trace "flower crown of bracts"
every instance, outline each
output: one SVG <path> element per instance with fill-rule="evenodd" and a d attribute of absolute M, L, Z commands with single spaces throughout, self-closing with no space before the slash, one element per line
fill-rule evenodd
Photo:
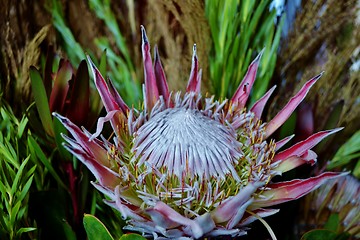
<path fill-rule="evenodd" d="M 316 161 L 317 155 L 311 149 L 323 139 L 341 129 L 337 129 L 319 132 L 283 151 L 279 151 L 293 136 L 288 137 L 277 142 L 269 138 L 290 116 L 322 74 L 310 79 L 277 115 L 270 122 L 262 123 L 260 118 L 266 103 L 276 87 L 273 87 L 248 110 L 245 107 L 256 76 L 262 52 L 251 63 L 243 80 L 230 100 L 217 101 L 212 97 L 203 98 L 200 92 L 201 82 L 201 74 L 194 44 L 191 71 L 185 94 L 170 92 L 156 46 L 153 65 L 150 53 L 150 46 L 144 27 L 141 27 L 142 37 L 142 52 L 144 67 L 145 82 L 143 86 L 144 102 L 142 109 L 129 108 L 116 91 L 110 79 L 106 81 L 89 58 L 89 63 L 94 76 L 95 83 L 107 112 L 107 116 L 99 118 L 96 133 L 92 134 L 72 123 L 69 119 L 54 113 L 74 138 L 63 135 L 66 142 L 63 146 L 85 164 L 98 180 L 92 184 L 109 198 L 105 202 L 109 205 L 118 209 L 127 223 L 126 229 L 141 232 L 144 236 L 158 238 L 195 238 L 220 236 L 224 235 L 239 236 L 246 234 L 246 226 L 257 219 L 275 214 L 279 209 L 264 208 L 299 198 L 317 188 L 327 180 L 343 175 L 337 173 L 327 172 L 312 178 L 275 183 L 270 182 L 272 178 L 306 163 L 313 165 Z M 112 143 L 100 135 L 104 122 L 110 122 L 115 135 Z"/>

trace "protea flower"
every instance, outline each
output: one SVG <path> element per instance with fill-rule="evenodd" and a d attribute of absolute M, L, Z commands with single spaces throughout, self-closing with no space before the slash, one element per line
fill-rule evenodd
<path fill-rule="evenodd" d="M 144 103 L 139 109 L 127 106 L 114 88 L 110 80 L 105 81 L 93 63 L 89 60 L 94 75 L 95 83 L 107 112 L 106 116 L 99 119 L 95 135 L 82 130 L 66 118 L 55 113 L 74 138 L 64 137 L 66 141 L 65 147 L 89 168 L 98 180 L 92 184 L 109 198 L 105 202 L 120 211 L 127 224 L 126 229 L 141 232 L 144 236 L 156 238 L 160 237 L 175 238 L 186 237 L 190 238 L 211 237 L 223 235 L 238 236 L 246 234 L 245 226 L 259 218 L 265 217 L 276 213 L 277 209 L 264 208 L 299 198 L 317 188 L 328 179 L 339 176 L 339 174 L 329 172 L 307 179 L 275 183 L 271 181 L 273 177 L 306 163 L 315 164 L 317 155 L 310 149 L 324 138 L 340 130 L 340 129 L 319 132 L 283 151 L 277 152 L 291 137 L 276 142 L 270 138 L 271 134 L 282 125 L 304 98 L 311 87 L 321 76 L 321 74 L 308 81 L 303 87 L 269 123 L 262 123 L 260 118 L 265 105 L 274 89 L 272 88 L 248 110 L 245 106 L 256 76 L 261 54 L 252 62 L 244 79 L 231 99 L 219 101 L 211 97 L 203 97 L 200 92 L 201 78 L 195 44 L 193 50 L 191 72 L 185 93 L 169 91 L 156 46 L 153 66 L 151 58 L 149 41 L 142 26 L 142 50 L 145 78 L 145 83 L 143 87 Z M 107 120 L 111 123 L 114 133 L 113 143 L 100 136 L 103 125 Z"/>

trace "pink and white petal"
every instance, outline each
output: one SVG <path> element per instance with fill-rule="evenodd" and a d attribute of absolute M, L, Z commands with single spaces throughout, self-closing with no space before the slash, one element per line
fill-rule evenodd
<path fill-rule="evenodd" d="M 251 198 L 246 202 L 239 208 L 237 209 L 235 214 L 233 216 L 228 222 L 226 226 L 227 229 L 231 229 L 235 227 L 241 220 L 243 217 L 245 212 L 248 207 L 253 201 L 255 199 Z M 235 212 L 235 209 L 234 210 Z"/>
<path fill-rule="evenodd" d="M 290 116 L 297 107 L 303 100 L 309 91 L 310 89 L 322 75 L 324 73 L 320 73 L 320 74 L 310 80 L 304 84 L 304 85 L 296 95 L 292 98 L 290 100 L 282 110 L 267 124 L 266 129 L 266 133 L 265 138 L 269 137 L 269 136 L 277 130 Z"/>
<path fill-rule="evenodd" d="M 195 221 L 185 217 L 180 214 L 166 204 L 160 201 L 158 202 L 157 202 L 153 209 L 157 211 L 165 217 L 166 217 L 169 222 L 173 222 L 173 224 L 177 223 L 177 224 L 185 226 L 189 226 L 191 228 L 192 234 L 195 238 L 199 238 L 204 235 L 204 231 L 203 230 L 200 226 L 198 222 Z"/>
<path fill-rule="evenodd" d="M 281 210 L 277 209 L 258 209 L 251 211 L 258 216 L 250 215 L 248 216 L 241 221 L 239 225 L 236 226 L 240 227 L 244 227 L 257 220 L 258 220 L 258 217 L 262 218 L 270 216 L 275 214 L 279 212 Z"/>
<path fill-rule="evenodd" d="M 196 92 L 200 93 L 201 89 L 201 85 L 202 73 L 202 69 L 200 69 L 197 76 L 197 83 L 195 92 Z"/>
<path fill-rule="evenodd" d="M 104 123 L 111 121 L 116 113 L 120 113 L 120 110 L 115 110 L 108 112 L 106 116 L 105 117 L 101 117 L 98 119 L 96 131 L 89 139 L 88 141 L 93 141 L 94 139 L 100 135 L 103 129 Z"/>
<path fill-rule="evenodd" d="M 232 197 L 233 198 L 229 198 L 221 204 L 215 209 L 211 212 L 212 217 L 215 223 L 221 223 L 225 222 L 229 220 L 236 214 L 237 210 L 241 208 L 243 204 L 245 204 L 251 197 L 251 196 L 259 187 L 263 186 L 264 183 L 258 182 L 254 182 L 256 183 L 250 183 L 242 189 L 241 189 L 237 195 Z"/>
<path fill-rule="evenodd" d="M 83 151 L 79 149 L 73 148 L 72 146 L 64 144 L 64 148 L 66 149 L 80 160 L 91 172 L 99 182 L 100 184 L 109 188 L 115 188 L 120 182 L 120 178 L 119 174 L 113 171 L 107 167 L 101 164 L 96 160 L 92 157 L 87 154 Z"/>
<path fill-rule="evenodd" d="M 316 153 L 311 150 L 308 150 L 302 155 L 298 157 L 299 156 L 291 156 L 286 159 L 278 161 L 280 162 L 280 164 L 272 170 L 283 173 L 291 170 L 306 163 L 313 165 L 316 163 L 317 157 Z"/>
<path fill-rule="evenodd" d="M 244 230 L 240 229 L 229 229 L 217 227 L 205 236 L 210 237 L 221 237 L 226 236 L 237 237 L 246 235 L 248 233 Z"/>
<path fill-rule="evenodd" d="M 211 214 L 207 213 L 204 214 L 199 216 L 194 219 L 194 221 L 196 221 L 202 230 L 204 234 L 205 234 L 213 230 L 216 226 L 211 216 Z"/>
<path fill-rule="evenodd" d="M 137 210 L 131 208 L 129 204 L 127 204 L 121 200 L 117 201 L 104 200 L 105 203 L 109 206 L 113 208 L 118 210 L 121 214 L 122 219 L 131 219 L 136 221 L 145 222 L 151 222 L 137 212 L 142 210 L 135 211 Z"/>
<path fill-rule="evenodd" d="M 94 141 L 89 141 L 89 139 L 87 135 L 83 132 L 82 132 L 80 128 L 74 124 L 67 118 L 60 115 L 56 113 L 53 113 L 53 116 L 57 117 L 64 126 L 70 133 L 74 138 L 75 140 L 84 150 L 88 154 L 101 164 L 107 167 L 110 167 L 110 162 L 108 158 L 107 151 L 100 145 Z"/>
<path fill-rule="evenodd" d="M 142 39 L 142 52 L 144 68 L 145 90 L 145 94 L 146 102 L 147 106 L 146 106 L 148 110 L 151 110 L 159 98 L 159 92 L 157 86 L 155 74 L 152 62 L 150 51 L 150 46 L 146 33 L 144 26 L 141 25 Z"/>
<path fill-rule="evenodd" d="M 106 196 L 107 196 L 111 199 L 115 199 L 115 195 L 114 190 L 115 189 L 109 188 L 98 183 L 93 181 L 91 181 L 91 183 L 98 191 Z"/>
<path fill-rule="evenodd" d="M 277 153 L 274 157 L 273 162 L 275 162 L 288 158 L 292 156 L 300 156 L 310 149 L 312 148 L 325 138 L 332 134 L 333 134 L 343 129 L 344 128 L 336 128 L 336 129 L 324 131 L 319 132 L 312 135 L 306 139 L 281 152 Z"/>
<path fill-rule="evenodd" d="M 276 87 L 276 85 L 275 84 L 269 91 L 265 93 L 265 95 L 258 100 L 252 107 L 250 110 L 250 111 L 254 113 L 256 117 L 260 119 L 265 106 L 268 100 L 275 89 Z"/>
<path fill-rule="evenodd" d="M 196 92 L 200 90 L 201 89 L 197 89 L 198 85 L 199 85 L 198 80 L 198 59 L 196 53 L 196 43 L 195 45 L 194 43 L 193 48 L 192 65 L 187 87 L 186 90 L 186 92 Z"/>
<path fill-rule="evenodd" d="M 239 86 L 235 93 L 231 99 L 231 102 L 238 102 L 240 108 L 244 107 L 249 96 L 254 82 L 256 78 L 257 69 L 258 69 L 262 54 L 263 54 L 264 50 L 264 48 L 253 61 L 248 68 L 247 72 Z"/>
<path fill-rule="evenodd" d="M 164 70 L 163 69 L 161 62 L 160 57 L 157 46 L 155 44 L 154 51 L 154 69 L 156 80 L 157 87 L 158 89 L 159 95 L 162 95 L 166 103 L 167 102 L 168 102 L 170 94 Z"/>
<path fill-rule="evenodd" d="M 276 143 L 275 151 L 277 151 L 289 142 L 295 135 L 293 134 L 289 136 L 284 138 L 285 139 L 280 140 L 277 142 Z"/>
<path fill-rule="evenodd" d="M 326 172 L 317 176 L 306 179 L 297 179 L 289 181 L 271 184 L 267 185 L 268 190 L 266 190 L 261 193 L 262 197 L 255 200 L 249 208 L 254 209 L 271 206 L 290 201 L 298 199 L 318 188 L 328 180 L 331 179 L 343 176 L 349 174 L 344 172 L 340 173 L 330 172 Z"/>
<path fill-rule="evenodd" d="M 108 83 L 109 90 L 115 100 L 117 104 L 120 108 L 124 114 L 128 114 L 127 113 L 129 110 L 129 108 L 123 100 L 122 98 L 115 88 L 110 78 L 108 78 Z"/>

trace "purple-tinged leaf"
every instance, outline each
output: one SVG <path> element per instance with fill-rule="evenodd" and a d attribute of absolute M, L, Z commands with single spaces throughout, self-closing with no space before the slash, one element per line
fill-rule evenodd
<path fill-rule="evenodd" d="M 293 134 L 289 136 L 284 138 L 285 139 L 280 140 L 277 142 L 276 143 L 275 152 L 277 151 L 289 142 L 295 135 Z"/>
<path fill-rule="evenodd" d="M 248 68 L 247 72 L 239 86 L 235 93 L 231 99 L 232 102 L 238 102 L 238 105 L 241 107 L 245 106 L 246 103 L 251 91 L 254 82 L 256 78 L 257 70 L 258 69 L 262 54 L 263 54 L 264 50 L 264 48 L 253 61 Z"/>
<path fill-rule="evenodd" d="M 271 184 L 267 185 L 267 189 L 261 193 L 262 197 L 255 200 L 253 204 L 250 207 L 250 209 L 254 209 L 271 206 L 290 201 L 298 199 L 316 189 L 326 182 L 327 180 L 343 176 L 349 173 L 344 173 L 326 172 L 315 177 L 304 179 L 297 179 L 289 181 Z"/>
<path fill-rule="evenodd" d="M 47 97 L 45 88 L 39 72 L 34 66 L 31 66 L 29 70 L 30 77 L 32 85 L 32 90 L 39 115 L 40 119 L 45 131 L 48 135 L 53 137 L 54 135 L 52 120 L 48 103 L 48 99 Z"/>
<path fill-rule="evenodd" d="M 191 91 L 195 92 L 199 92 L 200 90 L 201 89 L 196 89 L 200 86 L 198 82 L 198 60 L 196 52 L 196 44 L 193 45 L 193 50 L 192 63 L 190 75 L 188 82 L 187 89 L 186 87 L 186 92 L 191 92 Z"/>
<path fill-rule="evenodd" d="M 71 91 L 70 100 L 67 105 L 66 115 L 71 121 L 77 125 L 85 125 L 88 119 L 89 109 L 89 102 L 90 90 L 89 81 L 88 68 L 85 60 L 82 60 L 79 66 L 75 76 L 74 80 L 71 85 Z"/>
<path fill-rule="evenodd" d="M 256 117 L 260 119 L 265 106 L 265 105 L 273 92 L 275 90 L 276 86 L 275 84 L 269 91 L 265 93 L 265 95 L 258 100 L 252 107 L 250 110 L 250 111 L 254 113 Z"/>
<path fill-rule="evenodd" d="M 310 80 L 304 84 L 304 85 L 296 95 L 292 98 L 290 100 L 282 110 L 267 124 L 266 129 L 266 133 L 265 138 L 269 137 L 269 136 L 277 130 L 290 116 L 296 108 L 303 100 L 307 94 L 310 89 L 315 83 L 323 74 L 324 73 L 320 73 L 320 74 Z"/>
<path fill-rule="evenodd" d="M 64 113 L 64 108 L 69 87 L 69 82 L 71 79 L 73 75 L 73 70 L 71 65 L 69 61 L 65 60 L 61 60 L 59 65 L 59 69 L 55 76 L 55 79 L 53 88 L 51 93 L 50 98 L 49 104 L 51 113 L 52 112 L 57 112 Z"/>
<path fill-rule="evenodd" d="M 273 162 L 279 161 L 288 158 L 292 156 L 300 156 L 310 149 L 312 148 L 322 140 L 328 136 L 339 131 L 343 129 L 344 128 L 336 128 L 336 129 L 318 132 L 319 133 L 314 134 L 306 139 L 306 140 L 302 141 L 283 151 L 278 153 L 274 156 Z"/>
<path fill-rule="evenodd" d="M 159 98 L 159 92 L 157 86 L 155 75 L 152 62 L 150 51 L 150 45 L 147 37 L 146 34 L 145 28 L 141 25 L 142 39 L 142 52 L 144 68 L 145 90 L 145 95 L 146 101 L 145 101 L 147 105 L 146 108 L 150 111 L 155 104 Z"/>
<path fill-rule="evenodd" d="M 163 69 L 161 62 L 160 57 L 157 46 L 155 44 L 154 53 L 154 69 L 156 80 L 157 87 L 158 89 L 159 95 L 162 95 L 166 103 L 167 101 L 168 103 L 169 95 L 169 91 L 167 82 L 164 70 Z"/>

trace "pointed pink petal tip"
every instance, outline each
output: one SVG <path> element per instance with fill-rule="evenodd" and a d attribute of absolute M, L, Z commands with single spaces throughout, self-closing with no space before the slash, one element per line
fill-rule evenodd
<path fill-rule="evenodd" d="M 186 91 L 189 92 L 193 91 L 194 92 L 200 92 L 200 83 L 198 82 L 200 79 L 198 76 L 198 60 L 196 52 L 196 44 L 193 45 L 193 50 L 192 63 L 191 70 Z"/>
<path fill-rule="evenodd" d="M 142 52 L 144 69 L 145 89 L 145 97 L 144 95 L 146 107 L 145 105 L 146 110 L 151 110 L 159 98 L 159 91 L 157 86 L 155 74 L 154 70 L 150 53 L 150 46 L 146 33 L 144 26 L 141 25 L 142 39 Z"/>
<path fill-rule="evenodd" d="M 162 95 L 164 98 L 165 102 L 168 102 L 169 96 L 170 95 L 168 86 L 164 70 L 163 69 L 160 58 L 157 45 L 155 45 L 154 50 L 154 69 L 156 80 L 157 87 L 159 92 L 159 95 Z"/>
<path fill-rule="evenodd" d="M 87 55 L 87 59 L 90 65 L 90 68 L 93 74 L 94 79 L 96 87 L 98 91 L 104 105 L 107 112 L 114 110 L 120 110 L 120 108 L 117 103 L 112 94 L 105 80 L 102 76 L 100 72 L 92 61 L 90 57 L 90 56 Z"/>
<path fill-rule="evenodd" d="M 307 82 L 304 85 L 296 95 L 292 98 L 290 100 L 282 110 L 267 124 L 265 138 L 269 137 L 269 136 L 277 130 L 290 116 L 297 107 L 303 100 L 306 96 L 310 89 L 323 74 L 325 72 L 321 72 L 320 74 L 311 79 Z"/>
<path fill-rule="evenodd" d="M 140 26 L 141 30 L 142 42 L 144 44 L 148 43 L 148 39 L 146 33 L 145 27 L 142 25 Z"/>
<path fill-rule="evenodd" d="M 255 81 L 258 68 L 261 57 L 264 51 L 264 48 L 252 62 L 249 66 L 247 71 L 243 79 L 235 93 L 231 99 L 232 102 L 238 102 L 238 106 L 240 107 L 244 107 L 250 94 L 253 84 Z"/>
<path fill-rule="evenodd" d="M 265 184 L 261 182 L 258 182 L 254 183 L 250 183 L 238 193 L 239 194 L 233 197 L 234 198 L 229 199 L 217 207 L 211 214 L 214 221 L 214 222 L 218 223 L 222 223 L 231 220 L 238 215 L 238 210 L 242 210 L 245 212 L 246 209 L 241 209 L 241 208 L 244 204 L 250 200 L 252 194 L 260 187 L 264 185 Z"/>
<path fill-rule="evenodd" d="M 269 91 L 265 93 L 265 95 L 258 100 L 253 106 L 250 110 L 250 111 L 254 113 L 256 117 L 260 119 L 265 106 L 268 100 L 274 91 L 276 87 L 276 85 L 274 85 Z"/>
<path fill-rule="evenodd" d="M 316 133 L 312 135 L 306 139 L 281 152 L 280 152 L 274 156 L 273 162 L 277 162 L 278 161 L 283 160 L 292 156 L 300 156 L 312 148 L 325 138 L 332 134 L 333 134 L 343 129 L 343 127 L 340 128 L 333 129 L 331 130 L 323 131 Z"/>
<path fill-rule="evenodd" d="M 270 184 L 266 187 L 270 190 L 263 191 L 261 195 L 261 199 L 256 199 L 250 207 L 252 209 L 271 206 L 290 201 L 298 199 L 315 190 L 327 181 L 327 180 L 336 178 L 350 174 L 347 172 L 343 172 L 339 173 L 333 172 L 326 172 L 317 176 L 306 179 L 297 179 L 290 181 L 282 182 L 278 183 Z"/>
<path fill-rule="evenodd" d="M 290 141 L 295 135 L 296 134 L 293 134 L 289 136 L 284 138 L 285 139 L 279 140 L 277 143 L 276 141 L 276 146 L 275 151 L 278 151 L 280 149 Z"/>

